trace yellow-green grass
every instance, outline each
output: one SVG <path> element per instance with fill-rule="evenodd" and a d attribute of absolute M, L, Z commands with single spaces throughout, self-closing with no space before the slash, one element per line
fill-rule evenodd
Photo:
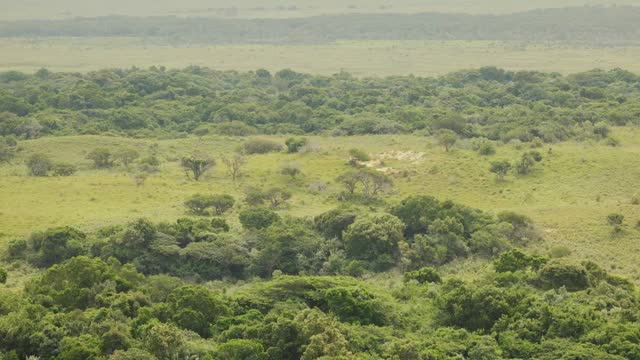
<path fill-rule="evenodd" d="M 351 0 L 347 1 L 331 0 L 236 0 L 232 2 L 225 0 L 138 0 L 134 1 L 120 0 L 103 1 L 99 0 L 31 0 L 29 1 L 15 1 L 5 5 L 0 13 L 0 20 L 41 19 L 59 19 L 80 16 L 103 16 L 112 14 L 134 16 L 162 16 L 166 15 L 189 16 L 213 16 L 251 18 L 280 18 L 314 16 L 329 14 L 362 13 L 387 13 L 394 12 L 407 13 L 430 12 L 493 13 L 508 13 L 543 8 L 591 5 L 636 5 L 636 0 L 539 0 L 533 1 L 517 0 L 393 0 Z"/>
<path fill-rule="evenodd" d="M 494 213 L 504 210 L 511 210 L 528 215 L 537 223 L 546 240 L 528 245 L 533 249 L 545 253 L 555 246 L 567 246 L 575 258 L 595 260 L 621 273 L 638 278 L 640 247 L 640 231 L 634 227 L 640 219 L 640 205 L 633 205 L 631 199 L 640 189 L 640 130 L 616 129 L 615 133 L 622 141 L 622 147 L 612 148 L 601 143 L 573 142 L 552 145 L 552 154 L 548 156 L 548 146 L 541 149 L 546 159 L 531 175 L 520 177 L 509 175 L 504 183 L 488 172 L 489 162 L 499 159 L 514 159 L 527 149 L 512 144 L 499 146 L 497 155 L 482 157 L 461 145 L 448 154 L 430 138 L 413 136 L 316 137 L 310 139 L 322 149 L 319 153 L 253 155 L 248 158 L 244 177 L 234 184 L 220 163 L 208 179 L 198 182 L 188 181 L 179 166 L 177 159 L 197 149 L 204 150 L 219 159 L 224 154 L 231 154 L 243 138 L 212 137 L 169 140 L 140 140 L 95 136 L 48 138 L 22 142 L 19 156 L 11 164 L 0 167 L 0 230 L 5 240 L 52 226 L 73 225 L 89 231 L 104 225 L 124 222 L 140 217 L 169 221 L 186 215 L 182 202 L 193 193 L 230 193 L 239 200 L 247 186 L 283 186 L 294 192 L 290 207 L 282 212 L 297 216 L 312 216 L 337 206 L 335 195 L 340 189 L 333 179 L 350 168 L 345 164 L 349 148 L 360 147 L 375 156 L 388 151 L 409 151 L 425 153 L 421 161 L 387 159 L 383 165 L 407 174 L 394 176 L 397 192 L 385 198 L 390 203 L 412 194 L 430 194 L 442 199 L 450 199 Z M 137 187 L 123 168 L 96 171 L 83 156 L 94 147 L 132 146 L 144 153 L 152 143 L 158 144 L 162 162 L 162 173 L 151 176 L 143 186 Z M 81 170 L 75 176 L 38 178 L 27 176 L 23 160 L 34 152 L 47 152 L 54 160 L 77 163 Z M 288 160 L 300 162 L 304 176 L 296 181 L 279 174 L 281 164 Z M 626 231 L 614 237 L 605 217 L 614 211 L 626 216 Z M 330 187 L 326 193 L 314 194 L 308 191 L 309 183 L 326 181 Z M 243 206 L 240 200 L 237 207 L 226 216 L 237 225 L 237 211 Z M 467 262 L 459 266 L 453 263 L 452 269 L 469 268 Z M 481 268 L 483 262 L 473 265 Z"/>
<path fill-rule="evenodd" d="M 320 45 L 214 45 L 196 44 L 166 45 L 161 40 L 122 38 L 63 38 L 29 39 L 0 38 L 0 71 L 17 70 L 32 72 L 44 67 L 55 71 L 84 72 L 111 67 L 125 68 L 136 66 L 145 68 L 154 65 L 178 68 L 194 65 L 205 66 L 221 70 L 249 71 L 264 68 L 273 71 L 289 68 L 302 72 L 330 75 L 344 70 L 358 76 L 414 75 L 425 76 L 441 75 L 454 71 L 485 66 L 496 66 L 511 70 L 534 70 L 565 73 L 573 73 L 599 68 L 608 69 L 620 67 L 635 72 L 640 72 L 640 46 L 616 47 L 588 47 L 576 45 L 559 44 L 481 41 L 349 41 Z"/>

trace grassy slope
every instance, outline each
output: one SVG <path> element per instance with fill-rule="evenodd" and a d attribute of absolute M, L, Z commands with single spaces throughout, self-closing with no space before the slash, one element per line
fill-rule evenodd
<path fill-rule="evenodd" d="M 500 183 L 487 170 L 490 161 L 496 159 L 513 159 L 522 152 L 511 145 L 499 147 L 497 155 L 483 159 L 472 151 L 459 148 L 448 154 L 432 143 L 432 139 L 412 136 L 371 136 L 355 138 L 314 138 L 313 142 L 323 148 L 321 153 L 301 155 L 274 154 L 250 156 L 246 171 L 247 175 L 235 186 L 224 172 L 224 166 L 218 165 L 210 178 L 197 184 L 186 180 L 175 160 L 196 148 L 205 149 L 218 158 L 225 153 L 230 153 L 241 140 L 230 138 L 181 139 L 156 141 L 163 159 L 162 174 L 151 177 L 141 189 L 120 169 L 101 171 L 91 169 L 83 156 L 93 147 L 126 145 L 138 147 L 143 153 L 153 141 L 87 136 L 81 137 L 47 138 L 22 143 L 23 151 L 13 164 L 0 167 L 0 231 L 8 238 L 51 226 L 73 224 L 86 229 L 143 216 L 159 220 L 171 220 L 185 215 L 182 201 L 194 192 L 230 193 L 240 197 L 245 187 L 278 185 L 290 188 L 295 195 L 288 213 L 300 216 L 314 215 L 338 205 L 330 193 L 337 190 L 333 179 L 348 168 L 345 163 L 347 149 L 358 146 L 374 154 L 397 150 L 425 152 L 421 161 L 385 160 L 385 166 L 409 171 L 410 177 L 396 177 L 397 193 L 388 198 L 393 201 L 412 194 L 423 193 L 451 199 L 492 212 L 512 210 L 532 216 L 544 233 L 547 240 L 530 246 L 544 252 L 557 245 L 568 246 L 577 258 L 597 260 L 624 274 L 637 276 L 640 265 L 635 260 L 640 249 L 640 232 L 633 227 L 640 218 L 640 206 L 631 205 L 631 197 L 637 192 L 640 175 L 640 131 L 620 130 L 616 131 L 624 146 L 618 148 L 607 147 L 602 144 L 566 143 L 553 145 L 553 155 L 545 155 L 544 165 L 525 178 L 508 177 L 506 182 Z M 35 151 L 47 152 L 55 159 L 81 164 L 81 172 L 68 178 L 34 178 L 26 176 L 21 160 Z M 612 212 L 622 212 L 627 218 L 627 232 L 612 239 L 605 217 Z M 305 177 L 292 181 L 278 173 L 280 164 L 286 160 L 300 161 Z M 307 191 L 307 186 L 314 181 L 329 181 L 329 193 L 313 195 Z"/>
<path fill-rule="evenodd" d="M 30 19 L 37 18 L 65 18 L 79 16 L 99 16 L 112 14 L 136 16 L 156 16 L 167 15 L 190 16 L 227 16 L 251 18 L 255 17 L 276 18 L 311 16 L 326 14 L 354 13 L 421 12 L 435 11 L 441 12 L 490 13 L 506 13 L 524 11 L 539 8 L 610 4 L 627 5 L 636 5 L 636 0 L 538 0 L 534 1 L 516 0 L 353 0 L 346 1 L 334 0 L 236 0 L 232 2 L 225 0 L 138 0 L 134 1 L 120 0 L 103 1 L 99 0 L 31 0 L 29 1 L 14 1 L 6 5 L 0 13 L 0 20 Z"/>
<path fill-rule="evenodd" d="M 170 68 L 181 68 L 191 65 L 200 65 L 222 70 L 248 71 L 263 68 L 275 71 L 285 68 L 292 68 L 298 71 L 322 74 L 332 74 L 345 70 L 357 76 L 376 76 L 413 74 L 424 76 L 440 75 L 466 68 L 476 68 L 490 65 L 512 70 L 534 70 L 565 73 L 574 73 L 599 68 L 609 69 L 618 67 L 640 73 L 640 47 L 587 48 L 575 45 L 557 44 L 531 44 L 485 41 L 378 41 L 344 42 L 322 45 L 232 45 L 216 46 L 195 44 L 174 46 L 151 40 L 121 38 L 55 39 L 12 39 L 0 38 L 0 71 L 15 70 L 33 72 L 43 67 L 56 71 L 83 72 L 111 67 L 120 67 L 163 65 Z"/>

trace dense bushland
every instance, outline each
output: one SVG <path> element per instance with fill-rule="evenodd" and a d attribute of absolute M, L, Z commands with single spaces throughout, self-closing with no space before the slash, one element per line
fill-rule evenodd
<path fill-rule="evenodd" d="M 33 138 L 48 135 L 83 134 L 116 134 L 140 137 L 189 134 L 202 135 L 210 133 L 237 136 L 288 133 L 326 133 L 336 135 L 407 133 L 438 134 L 447 148 L 455 139 L 450 136 L 508 141 L 512 140 L 553 142 L 568 139 L 607 139 L 609 125 L 639 124 L 640 76 L 621 70 L 595 71 L 567 76 L 534 72 L 512 72 L 491 68 L 459 72 L 438 78 L 398 77 L 358 79 L 344 73 L 328 76 L 314 76 L 285 70 L 272 74 L 265 70 L 247 73 L 221 72 L 193 66 L 183 70 L 150 69 L 104 70 L 86 74 L 52 73 L 44 69 L 33 75 L 11 72 L 0 74 L 0 135 Z M 256 142 L 242 150 L 250 153 L 272 151 L 269 144 Z"/>

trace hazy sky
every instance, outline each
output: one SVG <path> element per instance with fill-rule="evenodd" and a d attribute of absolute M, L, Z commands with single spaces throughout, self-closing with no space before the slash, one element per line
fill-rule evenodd
<path fill-rule="evenodd" d="M 172 15 L 254 17 L 294 17 L 327 14 L 362 12 L 423 12 L 427 11 L 483 13 L 506 13 L 526 10 L 534 8 L 607 4 L 629 5 L 638 4 L 640 0 L 236 0 L 232 1 L 226 0 L 0 0 L 0 20 L 25 19 L 57 19 L 78 16 L 99 16 L 115 14 L 119 15 L 142 16 Z"/>

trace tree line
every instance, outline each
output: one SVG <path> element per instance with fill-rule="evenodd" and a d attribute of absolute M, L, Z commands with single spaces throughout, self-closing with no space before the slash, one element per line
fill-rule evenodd
<path fill-rule="evenodd" d="M 171 42 L 195 41 L 213 43 L 325 43 L 340 40 L 494 40 L 579 42 L 600 45 L 636 43 L 640 28 L 640 8 L 629 6 L 608 7 L 582 7 L 536 10 L 521 13 L 498 15 L 477 15 L 434 13 L 410 14 L 362 14 L 319 16 L 306 18 L 280 19 L 231 19 L 196 17 L 135 17 L 113 16 L 93 18 L 78 18 L 62 20 L 28 20 L 0 23 L 0 37 L 41 37 L 45 36 L 102 37 L 122 36 L 129 37 L 158 38 Z"/>
<path fill-rule="evenodd" d="M 227 136 L 246 136 L 256 134 L 308 134 L 351 135 L 412 133 L 420 135 L 443 134 L 441 138 L 483 138 L 496 141 L 553 142 L 571 139 L 604 139 L 614 146 L 618 140 L 609 137 L 609 126 L 637 125 L 640 118 L 640 77 L 624 70 L 598 70 L 566 76 L 528 71 L 512 72 L 491 67 L 459 72 L 436 78 L 405 76 L 357 79 L 346 73 L 329 76 L 317 76 L 283 70 L 273 74 L 265 70 L 244 73 L 215 71 L 207 68 L 191 67 L 179 71 L 153 67 L 146 70 L 134 68 L 95 71 L 87 74 L 53 73 L 43 69 L 32 75 L 16 72 L 0 73 L 0 135 L 27 139 L 50 135 L 89 134 L 114 134 L 137 137 L 157 137 L 216 134 Z"/>

